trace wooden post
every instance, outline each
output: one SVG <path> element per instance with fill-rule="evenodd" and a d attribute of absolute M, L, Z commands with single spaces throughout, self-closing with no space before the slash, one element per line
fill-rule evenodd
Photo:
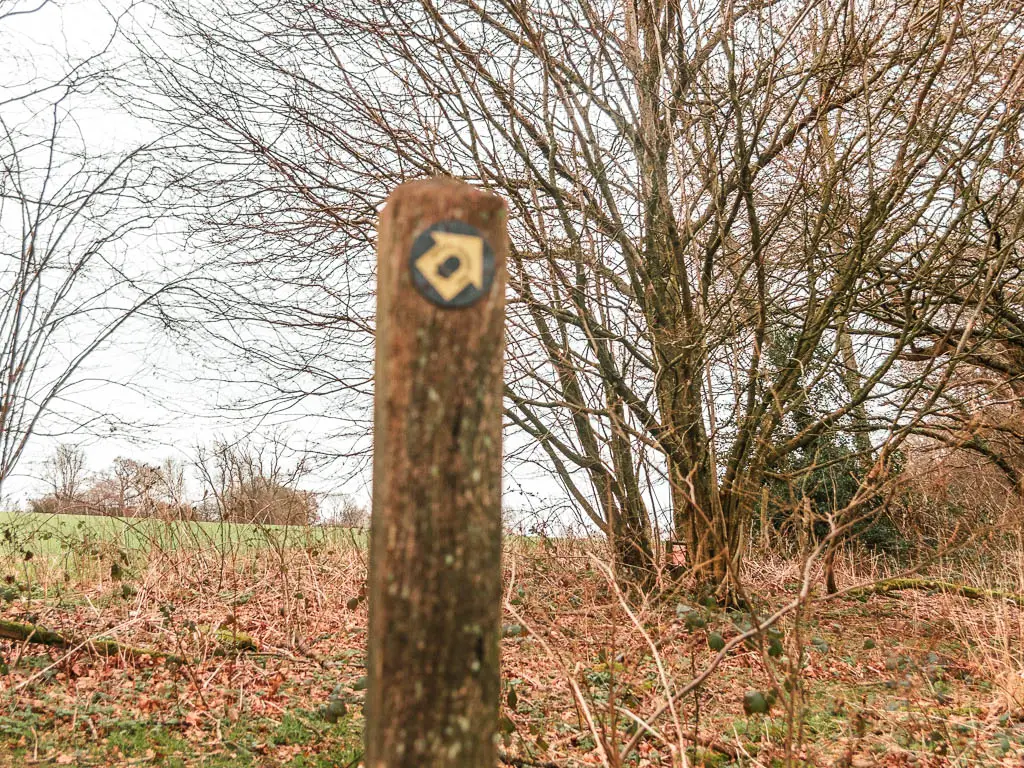
<path fill-rule="evenodd" d="M 497 760 L 495 737 L 498 716 L 501 577 L 501 444 L 503 380 L 505 259 L 507 251 L 506 208 L 501 199 L 453 179 L 436 179 L 402 184 L 391 195 L 379 219 L 373 494 L 370 548 L 368 670 L 365 765 L 369 768 L 493 768 Z"/>

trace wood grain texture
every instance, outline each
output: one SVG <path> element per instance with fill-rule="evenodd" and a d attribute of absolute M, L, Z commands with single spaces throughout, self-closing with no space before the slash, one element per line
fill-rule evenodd
<path fill-rule="evenodd" d="M 505 264 L 507 252 L 506 209 L 501 199 L 451 179 L 435 179 L 404 184 L 395 190 L 382 213 L 379 227 L 373 490 L 370 563 L 366 764 L 370 768 L 492 768 L 498 759 L 494 738 L 498 719 L 501 576 L 501 448 Z M 487 295 L 469 308 L 438 308 L 418 293 L 412 282 L 408 260 L 413 240 L 430 225 L 453 218 L 478 228 L 495 253 L 496 275 Z"/>

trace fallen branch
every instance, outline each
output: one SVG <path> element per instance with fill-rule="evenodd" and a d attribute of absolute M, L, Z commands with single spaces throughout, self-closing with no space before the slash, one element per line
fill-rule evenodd
<path fill-rule="evenodd" d="M 78 640 L 34 624 L 0 620 L 0 638 L 23 642 L 40 644 L 65 649 L 73 648 L 79 646 L 97 655 L 108 656 L 124 655 L 131 658 L 145 657 L 160 658 L 173 663 L 183 663 L 182 657 L 165 652 L 125 645 L 109 639 L 100 639 Z"/>
<path fill-rule="evenodd" d="M 504 752 L 499 752 L 499 758 L 500 762 L 506 765 L 513 766 L 513 768 L 562 768 L 564 767 L 554 762 L 536 761 L 527 758 L 515 757 L 511 756 Z"/>
<path fill-rule="evenodd" d="M 850 590 L 844 593 L 848 596 L 855 596 L 867 594 L 884 594 L 907 590 L 915 590 L 939 592 L 961 596 L 970 599 L 1002 599 L 1010 601 L 1024 608 L 1024 594 L 1009 592 L 1001 590 L 975 587 L 968 585 L 929 579 L 915 578 L 893 578 Z"/>

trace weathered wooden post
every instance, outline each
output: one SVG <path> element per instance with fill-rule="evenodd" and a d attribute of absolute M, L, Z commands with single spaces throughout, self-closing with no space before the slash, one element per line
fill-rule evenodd
<path fill-rule="evenodd" d="M 498 719 L 501 574 L 501 450 L 505 264 L 507 248 L 506 209 L 501 199 L 452 179 L 435 179 L 402 184 L 390 196 L 379 223 L 373 489 L 370 555 L 368 678 L 365 763 L 368 768 L 494 768 L 497 757 L 494 737 Z"/>

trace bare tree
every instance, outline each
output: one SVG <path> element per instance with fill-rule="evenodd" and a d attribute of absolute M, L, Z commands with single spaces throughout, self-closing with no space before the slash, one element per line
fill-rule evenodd
<path fill-rule="evenodd" d="M 148 72 L 216 183 L 207 222 L 270 246 L 248 268 L 263 275 L 296 257 L 295 234 L 330 233 L 329 248 L 345 245 L 343 264 L 356 269 L 377 201 L 398 180 L 446 172 L 500 191 L 511 205 L 512 234 L 507 419 L 517 429 L 515 459 L 546 464 L 587 518 L 610 538 L 620 576 L 646 587 L 660 527 L 686 546 L 690 570 L 698 580 L 723 591 L 736 581 L 751 518 L 772 482 L 782 482 L 791 502 L 842 532 L 861 514 L 901 441 L 934 413 L 945 410 L 953 376 L 978 353 L 992 302 L 1019 246 L 1020 226 L 1008 226 L 1020 201 L 1020 157 L 1011 148 L 1020 129 L 1023 18 L 1015 4 L 962 0 L 946 8 L 923 2 L 679 3 L 662 0 L 495 0 L 387 0 L 287 7 L 263 0 L 221 0 L 200 16 L 193 7 L 165 0 L 163 19 L 174 31 L 174 58 L 149 45 Z M 805 481 L 832 460 L 821 447 L 844 440 L 857 460 L 851 498 L 816 510 Z M 295 318 L 307 330 L 317 315 L 262 297 L 259 312 L 282 328 Z M 929 336 L 944 342 L 913 367 L 905 359 Z M 330 285 L 286 277 L 284 284 L 330 297 Z M 360 282 L 352 306 L 363 312 L 369 288 Z M 262 353 L 280 362 L 277 342 Z"/>
<path fill-rule="evenodd" d="M 45 462 L 44 477 L 52 495 L 61 511 L 72 512 L 76 504 L 81 504 L 87 478 L 86 458 L 84 450 L 76 446 L 60 444 L 52 456 Z"/>
<path fill-rule="evenodd" d="M 288 448 L 280 439 L 273 439 L 258 447 L 247 440 L 229 442 L 221 439 L 208 448 L 197 448 L 195 465 L 204 489 L 204 495 L 215 503 L 217 519 L 222 521 L 279 525 L 308 525 L 316 521 L 318 510 L 317 497 L 312 493 L 298 488 L 299 481 L 308 474 L 308 462 L 301 456 L 293 463 L 288 463 Z"/>
<path fill-rule="evenodd" d="M 116 79 L 107 59 L 114 33 L 93 54 L 80 59 L 71 56 L 8 73 L 0 98 L 0 489 L 15 469 L 34 433 L 67 434 L 96 425 L 109 415 L 72 408 L 89 360 L 108 345 L 112 338 L 136 320 L 159 315 L 160 301 L 185 282 L 173 276 L 144 240 L 159 214 L 158 200 L 164 192 L 149 163 L 156 146 L 152 143 L 108 151 L 76 120 L 87 99 L 102 100 L 102 88 Z M 0 37 L 7 39 L 18 34 L 10 25 L 47 5 L 15 2 L 0 10 Z M 25 70 L 35 74 L 25 80 Z"/>
<path fill-rule="evenodd" d="M 188 501 L 186 475 L 186 465 L 180 460 L 173 458 L 168 458 L 163 461 L 158 469 L 158 485 L 161 494 L 166 503 L 174 507 L 181 508 L 188 506 Z"/>
<path fill-rule="evenodd" d="M 117 457 L 110 468 L 91 475 L 85 472 L 85 454 L 81 449 L 61 445 L 46 465 L 45 479 L 51 490 L 46 496 L 32 500 L 31 505 L 35 511 L 132 517 L 155 517 L 172 520 L 189 520 L 195 518 L 195 510 L 186 495 L 184 466 L 179 460 L 167 459 L 159 467 L 124 457 Z"/>
<path fill-rule="evenodd" d="M 332 523 L 346 527 L 364 529 L 369 526 L 369 511 L 350 496 L 343 495 L 333 500 L 330 510 L 325 516 Z"/>

